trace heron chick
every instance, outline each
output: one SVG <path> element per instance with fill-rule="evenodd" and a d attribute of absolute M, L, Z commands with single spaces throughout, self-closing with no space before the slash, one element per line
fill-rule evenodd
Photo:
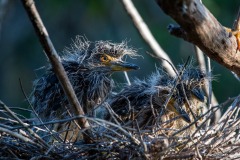
<path fill-rule="evenodd" d="M 113 86 L 113 81 L 110 77 L 113 72 L 135 70 L 140 69 L 137 65 L 125 62 L 122 59 L 124 55 L 135 56 L 137 52 L 127 46 L 126 42 L 118 43 L 112 43 L 108 41 L 102 41 L 90 42 L 79 36 L 76 39 L 70 48 L 65 49 L 60 59 L 63 66 L 72 85 L 78 99 L 84 111 L 87 116 L 92 116 L 93 107 L 101 103 L 102 103 L 109 94 Z M 45 74 L 41 77 L 34 81 L 33 85 L 34 89 L 32 95 L 32 103 L 36 112 L 43 122 L 65 119 L 71 117 L 72 115 L 69 109 L 70 105 L 58 80 L 51 66 L 48 66 Z M 60 136 L 61 140 L 67 137 L 68 142 L 77 140 L 79 129 L 73 122 L 68 122 L 66 123 L 48 126 L 50 130 L 53 130 L 57 132 L 63 132 Z"/>
<path fill-rule="evenodd" d="M 110 119 L 114 119 L 113 116 L 118 115 L 114 118 L 117 119 L 124 125 L 129 127 L 136 126 L 136 122 L 140 128 L 144 130 L 152 130 L 153 126 L 165 135 L 170 135 L 180 129 L 192 122 L 203 114 L 203 110 L 206 105 L 206 99 L 202 88 L 207 78 L 206 74 L 202 73 L 199 68 L 187 67 L 183 72 L 178 81 L 160 69 L 146 80 L 135 80 L 131 86 L 126 86 L 122 91 L 108 99 L 108 105 L 114 114 L 109 114 L 109 110 L 105 109 L 105 113 L 103 106 L 96 110 L 96 114 L 101 118 Z M 196 129 L 193 126 L 188 131 L 180 135 L 185 135 Z M 180 66 L 179 71 L 182 69 Z M 191 110 L 193 112 L 192 116 Z"/>

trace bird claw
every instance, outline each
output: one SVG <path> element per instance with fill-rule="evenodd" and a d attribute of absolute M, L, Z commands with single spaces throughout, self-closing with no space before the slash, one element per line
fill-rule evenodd
<path fill-rule="evenodd" d="M 237 33 L 235 35 L 235 36 L 237 40 L 237 50 L 240 51 L 240 30 L 236 31 Z"/>
<path fill-rule="evenodd" d="M 236 31 L 231 30 L 232 36 L 233 34 L 236 38 L 237 42 L 237 50 L 240 51 L 240 30 L 236 30 Z"/>
<path fill-rule="evenodd" d="M 235 30 L 225 27 L 225 30 L 232 35 L 234 35 L 236 37 L 237 45 L 237 51 L 240 51 L 240 30 Z"/>

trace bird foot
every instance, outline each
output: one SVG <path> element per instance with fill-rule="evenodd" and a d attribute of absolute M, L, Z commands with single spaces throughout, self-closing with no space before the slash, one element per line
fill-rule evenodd
<path fill-rule="evenodd" d="M 233 30 L 229 28 L 225 27 L 224 27 L 226 31 L 230 33 L 230 34 L 235 36 L 237 41 L 237 50 L 240 51 L 240 30 Z"/>

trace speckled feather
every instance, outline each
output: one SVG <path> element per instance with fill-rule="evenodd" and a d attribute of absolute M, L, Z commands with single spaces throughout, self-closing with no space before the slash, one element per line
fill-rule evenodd
<path fill-rule="evenodd" d="M 156 106 L 157 105 L 155 102 L 153 95 L 158 95 L 159 90 L 159 86 L 164 86 L 165 89 L 170 90 L 171 84 L 173 79 L 163 72 L 161 73 L 157 72 L 153 74 L 146 80 L 141 80 L 137 79 L 133 82 L 131 86 L 125 86 L 123 90 L 119 93 L 116 95 L 112 96 L 109 103 L 112 108 L 115 112 L 123 117 L 129 115 L 131 109 L 132 110 L 138 111 L 150 105 L 151 103 Z"/>
<path fill-rule="evenodd" d="M 136 51 L 126 46 L 126 42 L 118 43 L 112 43 L 108 41 L 104 41 L 90 42 L 80 36 L 78 36 L 70 47 L 65 49 L 61 58 L 61 62 L 66 72 L 73 87 L 77 97 L 86 114 L 89 116 L 92 116 L 92 111 L 95 106 L 103 102 L 109 94 L 113 86 L 113 82 L 110 76 L 112 74 L 112 70 L 99 62 L 99 55 L 104 53 L 116 58 L 120 61 L 124 55 L 134 56 L 136 55 Z M 39 117 L 44 121 L 49 121 L 61 119 L 65 118 L 70 117 L 69 113 L 69 105 L 68 101 L 58 80 L 50 65 L 46 70 L 46 72 L 43 76 L 36 80 L 35 80 L 33 84 L 34 88 L 32 95 L 32 103 Z M 60 128 L 67 125 L 56 126 Z M 53 129 L 51 125 L 49 129 Z M 56 132 L 58 130 L 55 125 Z M 70 126 L 70 127 L 75 128 L 77 127 Z"/>
<path fill-rule="evenodd" d="M 135 119 L 140 127 L 148 127 L 156 123 L 156 117 L 154 117 L 153 112 L 155 111 L 156 116 L 160 113 L 160 124 L 164 122 L 164 121 L 168 121 L 176 117 L 175 113 L 172 112 L 164 108 L 164 104 L 167 98 L 170 94 L 173 87 L 174 87 L 175 79 L 171 77 L 166 73 L 161 70 L 159 70 L 151 76 L 146 80 L 137 80 L 133 82 L 131 86 L 126 86 L 122 91 L 115 95 L 111 97 L 108 101 L 109 105 L 120 117 L 122 121 L 124 121 L 125 125 L 129 125 L 132 126 L 135 121 L 132 120 Z M 191 105 L 193 111 L 196 115 L 194 116 L 200 116 L 202 108 L 200 107 L 205 107 L 204 94 L 203 97 L 203 102 L 201 98 L 197 100 L 193 95 L 192 91 L 195 89 L 202 90 L 202 86 L 205 80 L 209 78 L 196 67 L 188 66 L 184 71 L 182 75 L 181 79 L 173 93 L 172 97 L 174 98 L 179 107 L 183 107 L 189 115 L 192 122 L 194 120 L 188 109 L 185 104 L 187 103 L 185 98 L 187 98 Z M 173 129 L 179 129 L 189 124 L 180 118 L 162 127 L 165 127 Z M 185 97 L 183 92 L 182 86 L 183 84 L 186 96 Z M 106 114 L 107 119 L 111 118 L 109 114 Z M 194 126 L 188 130 L 193 131 Z M 181 70 L 181 67 L 178 68 Z M 149 106 L 152 105 L 152 107 Z"/>

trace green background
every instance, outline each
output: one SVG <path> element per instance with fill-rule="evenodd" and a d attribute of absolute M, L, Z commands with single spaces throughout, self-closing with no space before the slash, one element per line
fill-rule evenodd
<path fill-rule="evenodd" d="M 67 0 L 63 1 L 57 0 L 37 0 L 36 5 L 53 43 L 57 51 L 60 52 L 72 42 L 76 35 L 85 35 L 90 41 L 103 40 L 110 40 L 113 42 L 121 42 L 123 39 L 129 41 L 129 45 L 135 48 L 142 57 L 128 61 L 130 61 L 140 66 L 141 70 L 128 72 L 132 81 L 135 77 L 142 79 L 146 78 L 154 71 L 156 66 L 160 66 L 159 62 L 148 56 L 146 52 L 152 52 L 148 45 L 145 43 L 135 28 L 131 19 L 126 12 L 120 0 Z M 41 67 L 48 63 L 45 55 L 27 15 L 20 1 L 10 0 L 10 3 L 2 10 L 6 14 L 0 15 L 0 95 L 0 99 L 9 106 L 20 107 L 29 107 L 23 95 L 19 82 L 20 78 L 24 89 L 28 96 L 32 90 L 32 83 L 34 79 L 42 74 Z M 174 63 L 176 65 L 184 63 L 188 56 L 195 56 L 192 44 L 170 35 L 167 30 L 168 23 L 177 24 L 171 18 L 163 13 L 154 0 L 134 0 L 133 2 L 155 37 L 161 46 L 168 54 Z M 216 81 L 213 82 L 213 90 L 219 102 L 223 102 L 229 97 L 235 96 L 239 94 L 240 84 L 233 76 L 230 71 L 212 61 L 212 66 Z M 219 21 L 222 25 L 231 27 L 236 16 L 240 2 L 239 0 L 207 0 L 202 1 Z M 124 83 L 123 73 L 118 73 L 113 76 L 117 82 Z"/>

